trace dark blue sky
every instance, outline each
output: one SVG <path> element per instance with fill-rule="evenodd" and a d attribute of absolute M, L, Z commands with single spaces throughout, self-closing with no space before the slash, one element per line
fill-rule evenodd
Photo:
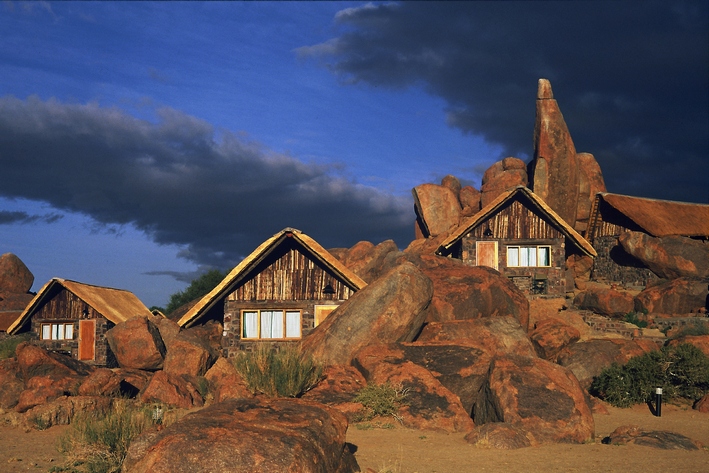
<path fill-rule="evenodd" d="M 206 266 L 231 267 L 265 239 L 286 226 L 298 227 L 327 247 L 393 238 L 402 248 L 413 238 L 411 187 L 452 174 L 479 189 L 482 172 L 504 156 L 531 159 L 537 79 L 549 78 L 579 152 L 592 152 L 601 166 L 609 191 L 656 198 L 709 202 L 709 15 L 706 2 L 424 2 L 367 4 L 358 2 L 5 2 L 0 8 L 0 253 L 15 252 L 36 275 L 35 289 L 55 276 L 132 290 L 149 305 L 161 305 Z"/>

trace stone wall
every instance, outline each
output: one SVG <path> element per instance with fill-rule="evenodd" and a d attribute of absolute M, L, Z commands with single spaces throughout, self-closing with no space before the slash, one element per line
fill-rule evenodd
<path fill-rule="evenodd" d="M 597 253 L 597 257 L 595 258 L 591 276 L 591 280 L 608 283 L 616 283 L 628 287 L 644 288 L 649 284 L 659 279 L 655 274 L 636 259 L 626 253 L 618 243 L 617 237 L 613 236 L 597 237 L 592 244 Z"/>

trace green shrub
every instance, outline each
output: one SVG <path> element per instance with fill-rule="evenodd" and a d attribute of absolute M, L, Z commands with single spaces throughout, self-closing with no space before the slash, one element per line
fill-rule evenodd
<path fill-rule="evenodd" d="M 31 339 L 32 335 L 31 333 L 24 333 L 17 335 L 12 335 L 0 341 L 0 359 L 13 358 L 15 355 L 16 346 L 23 342 L 27 341 Z"/>
<path fill-rule="evenodd" d="M 388 383 L 379 385 L 375 384 L 370 384 L 361 389 L 353 400 L 355 402 L 361 403 L 364 407 L 363 411 L 357 416 L 357 421 L 367 421 L 379 416 L 390 416 L 398 418 L 397 413 L 400 407 L 404 405 L 408 390 L 399 385 L 395 387 Z"/>
<path fill-rule="evenodd" d="M 660 350 L 631 358 L 626 365 L 621 366 L 616 363 L 605 369 L 594 379 L 589 390 L 594 395 L 617 407 L 625 407 L 654 400 L 655 388 L 662 388 L 666 399 L 681 398 L 696 400 L 709 391 L 709 358 L 695 346 L 688 344 L 681 344 L 674 347 L 664 347 Z"/>
<path fill-rule="evenodd" d="M 95 414 L 79 416 L 72 421 L 72 429 L 62 436 L 59 440 L 58 450 L 66 456 L 70 471 L 93 473 L 112 473 L 120 471 L 123 462 L 130 442 L 145 430 L 155 425 L 155 420 L 151 409 L 145 406 L 138 408 L 129 401 L 119 400 L 114 403 L 113 409 L 104 416 L 96 418 Z"/>
<path fill-rule="evenodd" d="M 693 321 L 695 322 L 686 325 L 680 329 L 677 333 L 672 336 L 672 339 L 678 338 L 684 336 L 698 336 L 709 335 L 709 323 L 705 323 L 701 321 Z"/>
<path fill-rule="evenodd" d="M 323 367 L 310 356 L 304 356 L 295 345 L 286 345 L 276 351 L 272 345 L 263 343 L 258 345 L 254 351 L 238 353 L 233 362 L 237 370 L 243 377 L 252 392 L 259 392 L 274 397 L 298 397 L 312 388 L 322 379 Z"/>
<path fill-rule="evenodd" d="M 637 313 L 633 312 L 630 312 L 625 315 L 624 320 L 629 323 L 633 324 L 639 327 L 640 328 L 646 328 L 649 324 L 645 321 L 639 319 Z"/>

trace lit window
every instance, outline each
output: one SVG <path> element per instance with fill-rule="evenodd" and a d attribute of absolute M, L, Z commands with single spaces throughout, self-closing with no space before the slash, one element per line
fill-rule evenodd
<path fill-rule="evenodd" d="M 73 339 L 73 326 L 72 322 L 67 324 L 42 324 L 41 329 L 41 340 L 69 340 Z"/>
<path fill-rule="evenodd" d="M 507 246 L 507 267 L 547 267 L 551 266 L 551 246 Z"/>
<path fill-rule="evenodd" d="M 247 339 L 276 339 L 301 338 L 301 311 L 297 310 L 248 310 L 242 312 L 242 338 Z"/>

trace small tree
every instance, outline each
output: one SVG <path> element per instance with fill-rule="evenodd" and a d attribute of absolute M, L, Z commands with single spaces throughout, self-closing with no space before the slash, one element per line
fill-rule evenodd
<path fill-rule="evenodd" d="M 227 273 L 216 269 L 212 269 L 191 282 L 189 286 L 184 290 L 171 295 L 168 304 L 165 309 L 165 314 L 168 315 L 178 308 L 187 303 L 203 296 L 210 292 L 214 288 L 223 280 Z"/>

